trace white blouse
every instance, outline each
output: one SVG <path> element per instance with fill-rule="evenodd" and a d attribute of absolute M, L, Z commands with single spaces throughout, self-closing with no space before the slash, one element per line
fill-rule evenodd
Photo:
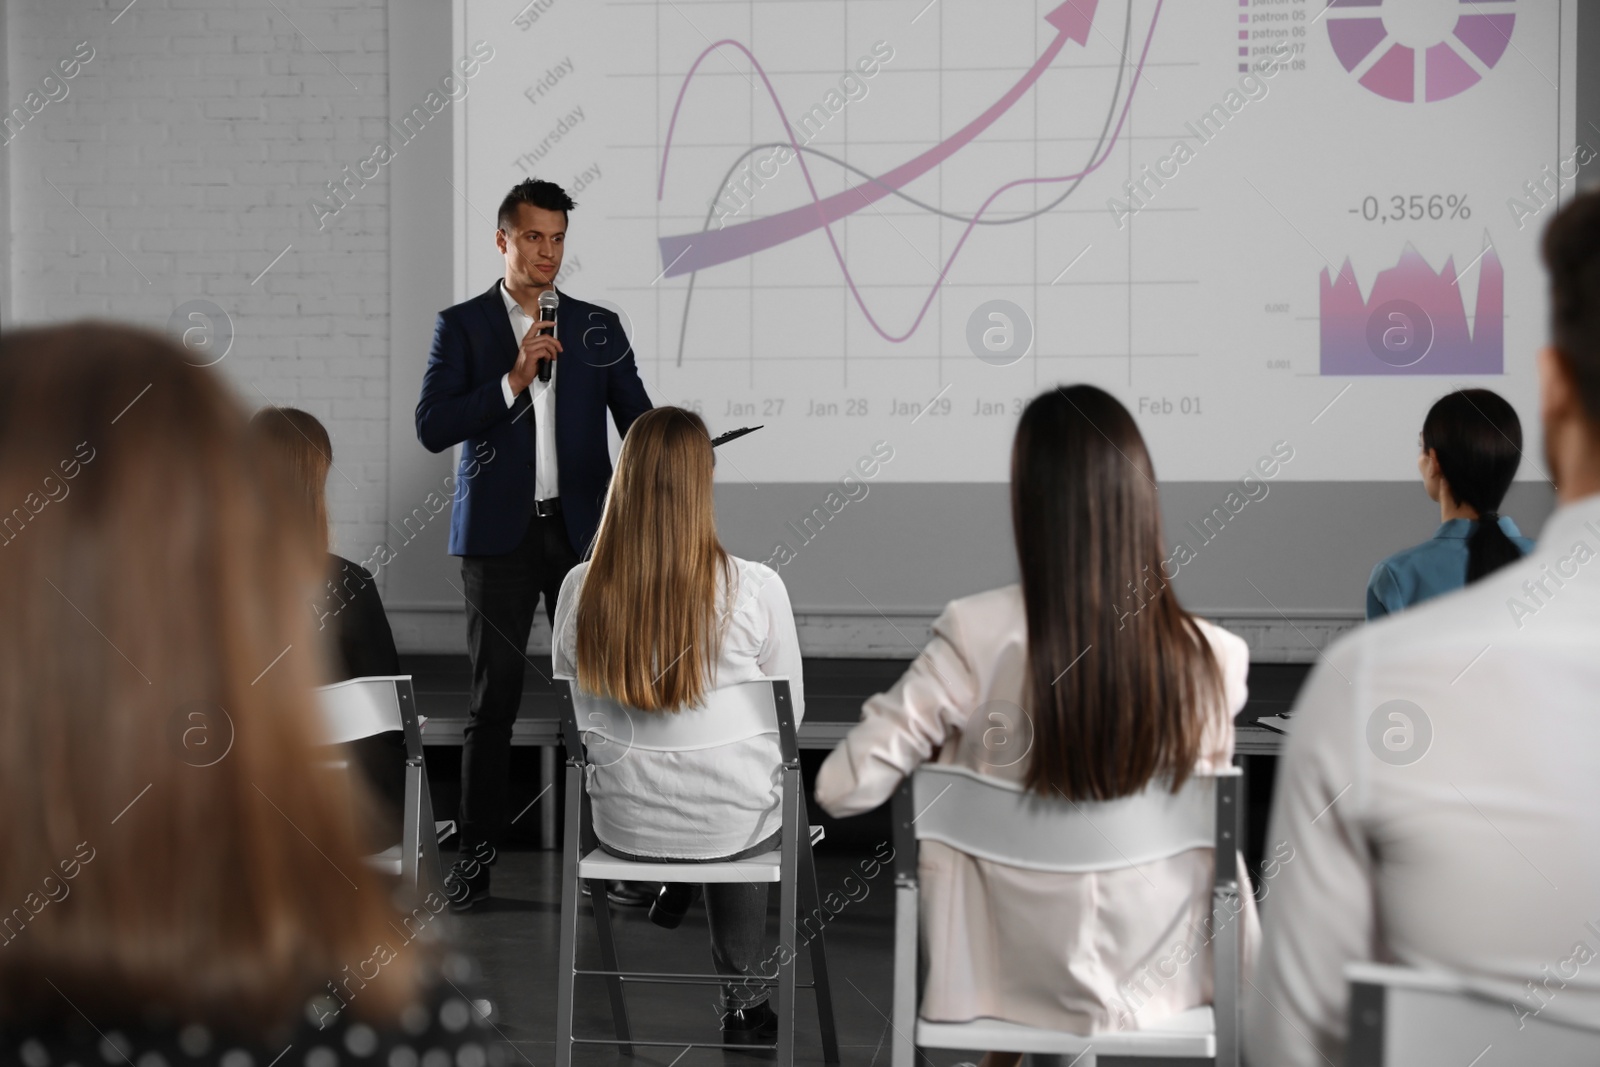
<path fill-rule="evenodd" d="M 707 860 L 731 856 L 760 842 L 781 828 L 781 754 L 776 732 L 705 749 L 665 752 L 636 749 L 606 766 L 589 765 L 587 783 L 596 834 L 604 844 L 631 854 L 660 858 Z M 719 578 L 719 601 L 724 619 L 720 652 L 708 682 L 715 688 L 781 675 L 789 679 L 797 728 L 805 715 L 801 655 L 787 589 L 775 571 L 762 564 L 730 556 L 737 582 L 731 594 Z M 553 664 L 557 675 L 576 676 L 577 607 L 588 564 L 586 560 L 569 571 L 559 595 L 554 619 Z"/>

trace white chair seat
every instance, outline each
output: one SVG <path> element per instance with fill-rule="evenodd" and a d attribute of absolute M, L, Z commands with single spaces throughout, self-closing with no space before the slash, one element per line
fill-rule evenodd
<path fill-rule="evenodd" d="M 397 877 L 403 874 L 402 862 L 403 846 L 398 843 L 381 852 L 365 856 L 364 861 L 368 867 L 378 872 Z M 434 822 L 437 840 L 442 842 L 455 832 L 455 820 L 440 820 Z"/>
<path fill-rule="evenodd" d="M 632 881 L 701 883 L 776 882 L 780 881 L 780 852 L 776 849 L 755 857 L 733 861 L 709 863 L 678 863 L 638 862 L 618 858 L 597 848 L 581 859 L 579 866 L 579 878 Z"/>
<path fill-rule="evenodd" d="M 965 1023 L 941 1023 L 918 1019 L 914 1032 L 918 1047 L 963 1050 L 1000 1050 L 1036 1054 L 1073 1055 L 1092 1050 L 1097 1057 L 1132 1053 L 1142 1056 L 1210 1058 L 1216 1056 L 1214 1015 L 1211 1006 L 1202 1006 L 1160 1021 L 1156 1026 L 1148 1029 L 1081 1035 L 1036 1028 L 1003 1020 L 981 1019 Z"/>
<path fill-rule="evenodd" d="M 669 863 L 632 861 L 619 858 L 601 849 L 595 849 L 581 859 L 579 865 L 579 878 L 633 881 L 703 883 L 780 882 L 781 853 L 778 849 L 757 856 L 739 860 L 713 863 Z M 825 828 L 819 825 L 808 828 L 813 847 L 825 838 Z"/>
<path fill-rule="evenodd" d="M 364 861 L 368 867 L 378 872 L 396 877 L 400 877 L 402 873 L 402 861 L 403 849 L 399 843 L 381 852 L 365 856 Z"/>

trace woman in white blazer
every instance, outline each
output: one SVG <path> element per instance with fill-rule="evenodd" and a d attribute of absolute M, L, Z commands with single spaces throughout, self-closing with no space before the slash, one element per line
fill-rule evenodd
<path fill-rule="evenodd" d="M 1231 765 L 1234 716 L 1245 703 L 1248 650 L 1241 638 L 1184 612 L 1162 574 L 1164 551 L 1154 470 L 1134 420 L 1115 397 L 1081 384 L 1039 395 L 1021 416 L 1012 457 L 1012 512 L 1021 583 L 952 601 L 934 625 L 933 639 L 893 688 L 866 701 L 861 721 L 823 764 L 816 781 L 816 801 L 834 816 L 856 815 L 881 805 L 919 764 L 934 760 L 1015 781 L 1043 796 L 1100 801 L 1137 793 L 1153 780 L 1172 784 Z M 923 931 L 929 965 L 920 1014 L 928 1020 L 958 1022 L 984 1017 L 1086 1034 L 1150 1026 L 1162 1018 L 1210 1002 L 1211 968 L 1207 938 L 1213 861 L 1209 848 L 1108 873 L 1065 874 L 1029 871 L 973 858 L 935 842 L 922 842 L 919 860 Z M 1257 937 L 1253 902 L 1245 892 L 1247 953 Z"/>

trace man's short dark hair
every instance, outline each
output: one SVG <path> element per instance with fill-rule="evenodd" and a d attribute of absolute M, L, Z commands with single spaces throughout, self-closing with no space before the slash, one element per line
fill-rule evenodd
<path fill-rule="evenodd" d="M 1578 195 L 1550 221 L 1542 238 L 1542 257 L 1551 278 L 1551 339 L 1577 385 L 1585 411 L 1591 421 L 1600 424 L 1600 189 Z"/>
<path fill-rule="evenodd" d="M 515 185 L 501 202 L 497 218 L 497 227 L 506 232 L 514 224 L 521 205 L 526 204 L 549 211 L 560 211 L 564 216 L 577 206 L 562 187 L 552 182 L 529 178 Z"/>

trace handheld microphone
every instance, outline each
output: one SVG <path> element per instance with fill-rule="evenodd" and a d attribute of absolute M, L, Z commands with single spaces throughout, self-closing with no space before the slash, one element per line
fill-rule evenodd
<path fill-rule="evenodd" d="M 555 290 L 551 288 L 541 292 L 538 298 L 538 305 L 540 313 L 539 321 L 552 323 L 556 321 L 559 297 Z M 540 359 L 538 370 L 538 378 L 540 382 L 547 383 L 551 380 L 551 361 L 547 359 Z M 554 335 L 553 327 L 550 334 Z"/>

